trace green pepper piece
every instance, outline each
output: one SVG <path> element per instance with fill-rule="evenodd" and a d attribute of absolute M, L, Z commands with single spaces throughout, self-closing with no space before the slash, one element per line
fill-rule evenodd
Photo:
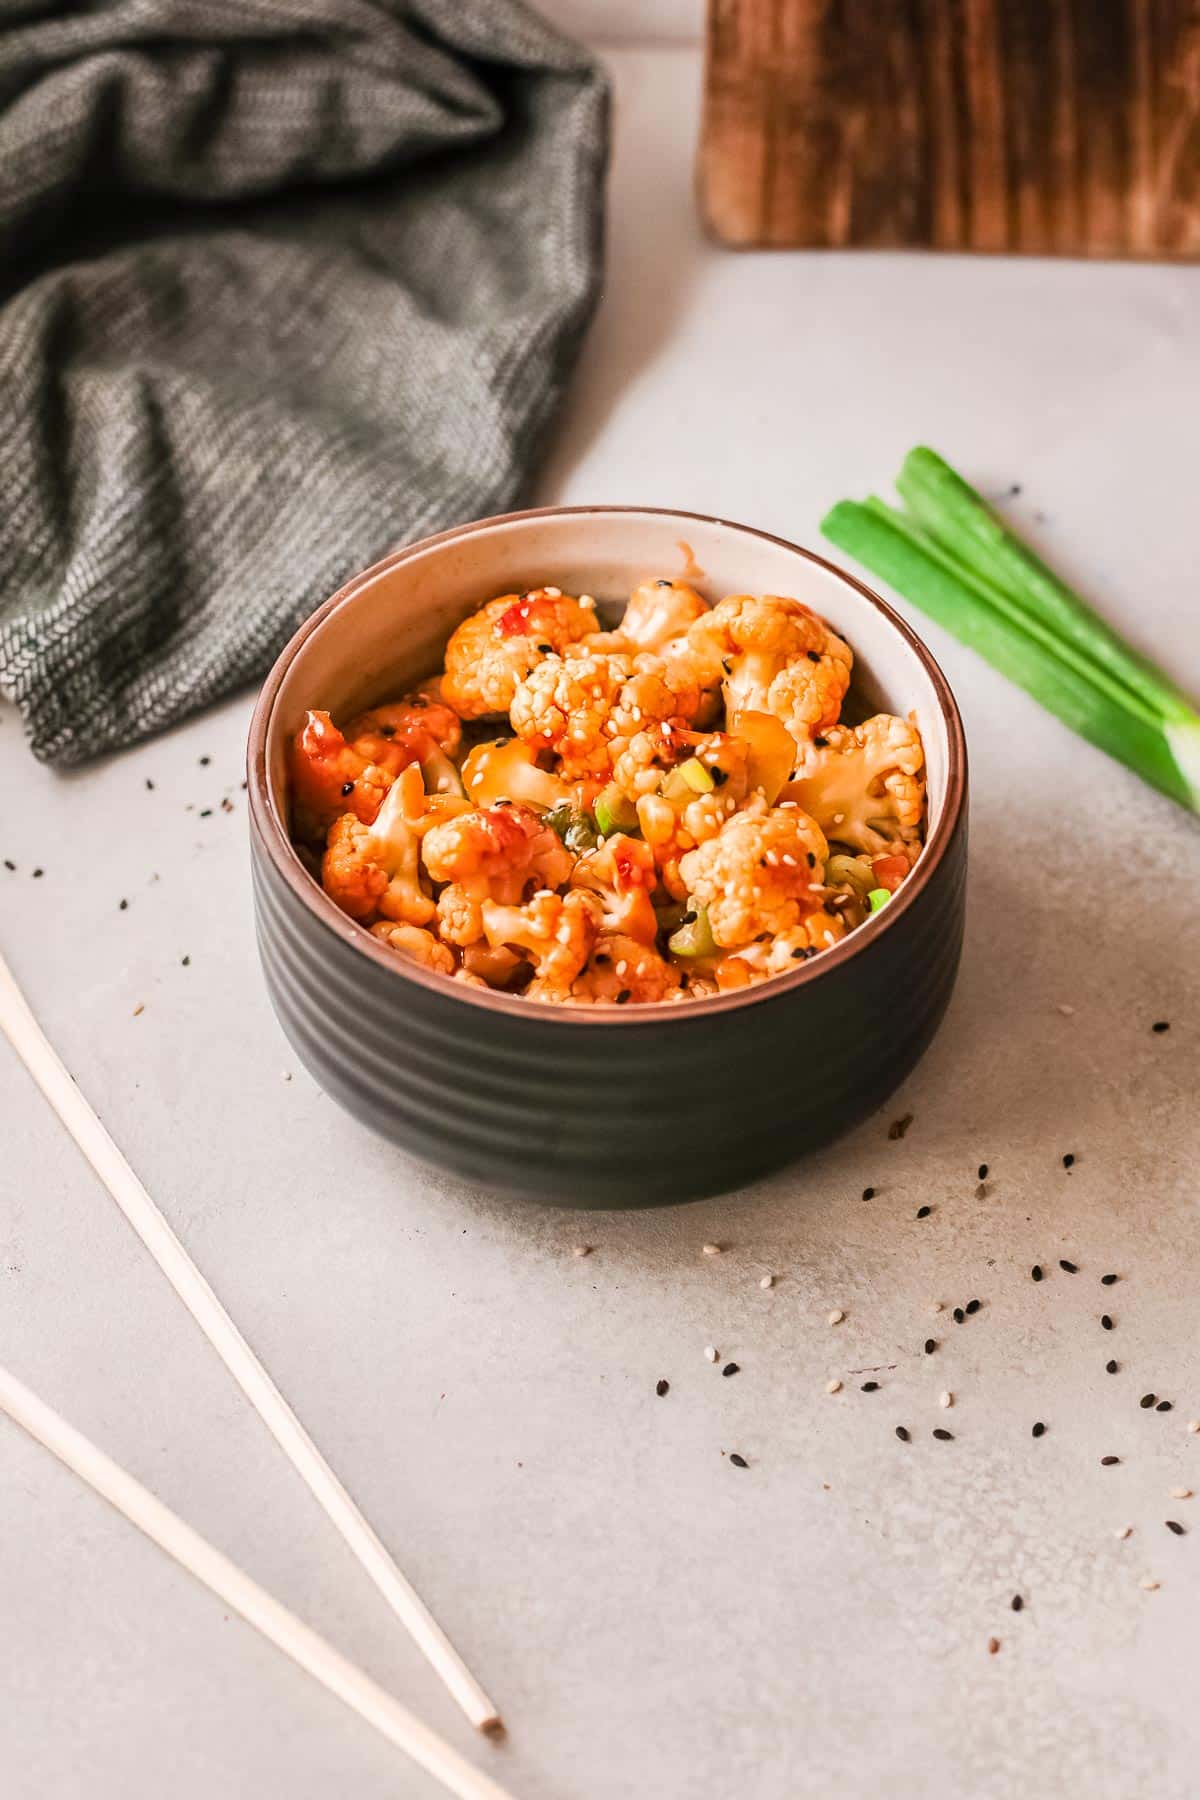
<path fill-rule="evenodd" d="M 867 900 L 871 913 L 878 913 L 893 897 L 887 889 L 877 888 L 870 891 L 867 896 Z"/>

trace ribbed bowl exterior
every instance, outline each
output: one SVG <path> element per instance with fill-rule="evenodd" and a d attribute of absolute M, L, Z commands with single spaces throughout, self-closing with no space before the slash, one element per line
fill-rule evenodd
<path fill-rule="evenodd" d="M 752 1002 L 713 1014 L 701 1005 L 639 1010 L 626 1024 L 546 1017 L 534 1002 L 519 1016 L 467 1006 L 448 982 L 444 992 L 397 977 L 329 929 L 276 867 L 256 823 L 252 839 L 255 909 L 260 950 L 270 995 L 285 1032 L 313 1077 L 356 1117 L 415 1156 L 475 1183 L 573 1207 L 636 1207 L 697 1198 L 743 1185 L 839 1135 L 878 1107 L 907 1076 L 930 1041 L 949 1002 L 960 957 L 964 921 L 967 824 L 965 792 L 953 833 L 922 891 L 855 955 L 797 985 L 761 986 Z"/>

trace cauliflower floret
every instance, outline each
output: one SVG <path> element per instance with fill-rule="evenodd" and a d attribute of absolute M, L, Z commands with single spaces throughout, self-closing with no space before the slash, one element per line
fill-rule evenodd
<path fill-rule="evenodd" d="M 453 976 L 456 968 L 454 956 L 431 932 L 411 924 L 380 921 L 371 927 L 372 934 L 394 950 L 439 973 Z"/>
<path fill-rule="evenodd" d="M 690 625 L 709 610 L 707 602 L 687 583 L 661 578 L 641 583 L 633 590 L 616 634 L 641 650 L 668 654 L 685 643 Z"/>
<path fill-rule="evenodd" d="M 903 718 L 881 713 L 852 728 L 839 725 L 824 732 L 825 743 L 810 754 L 804 775 L 784 791 L 819 823 L 828 838 L 869 856 L 880 856 L 901 846 L 918 848 L 924 806 L 923 747 L 916 727 Z"/>
<path fill-rule="evenodd" d="M 349 745 L 326 711 L 309 710 L 302 730 L 293 737 L 289 752 L 289 771 L 294 829 L 299 837 L 312 844 L 321 845 L 334 818 L 348 811 L 367 825 L 374 819 L 397 771 L 379 765 Z"/>
<path fill-rule="evenodd" d="M 582 890 L 571 890 L 565 896 L 543 890 L 522 906 L 505 906 L 489 900 L 482 904 L 484 935 L 492 949 L 508 948 L 523 951 L 535 964 L 535 976 L 527 991 L 528 997 L 556 1002 L 567 998 L 573 982 L 587 961 L 601 924 L 603 910 L 597 896 Z"/>
<path fill-rule="evenodd" d="M 830 948 L 846 935 L 847 927 L 844 920 L 822 907 L 810 914 L 798 925 L 770 939 L 748 945 L 725 962 L 741 962 L 756 975 L 762 977 L 789 972 L 796 964 L 810 959 L 821 951 Z"/>
<path fill-rule="evenodd" d="M 497 804 L 489 808 L 472 810 L 437 825 L 425 834 L 422 846 L 424 866 L 433 881 L 449 883 L 438 897 L 437 910 L 441 937 L 461 946 L 475 943 L 484 935 L 482 907 L 487 899 L 506 905 L 519 905 L 528 886 L 553 889 L 566 884 L 575 860 L 551 829 L 530 808 Z"/>
<path fill-rule="evenodd" d="M 740 948 L 764 932 L 774 935 L 792 929 L 820 906 L 822 870 L 828 844 L 816 823 L 798 808 L 782 807 L 768 809 L 760 800 L 729 819 L 715 837 L 684 855 L 679 868 L 693 904 L 706 910 L 713 939 L 720 948 Z"/>
<path fill-rule="evenodd" d="M 345 727 L 345 737 L 352 750 L 366 760 L 387 770 L 393 777 L 414 762 L 421 764 L 429 788 L 441 791 L 462 793 L 461 782 L 451 758 L 461 746 L 462 721 L 441 697 L 439 683 L 432 682 L 397 702 L 377 707 L 360 714 Z"/>
<path fill-rule="evenodd" d="M 555 587 L 497 597 L 463 622 L 452 635 L 445 650 L 445 668 L 441 684 L 444 700 L 466 719 L 505 714 L 511 707 L 516 686 L 547 654 L 558 653 L 598 629 L 593 601 L 564 595 Z"/>
<path fill-rule="evenodd" d="M 332 824 L 322 865 L 322 882 L 327 894 L 352 918 L 364 922 L 379 913 L 384 919 L 422 926 L 434 916 L 434 904 L 420 883 L 420 836 L 405 813 L 413 810 L 414 786 L 420 791 L 419 771 L 411 769 L 389 791 L 372 824 L 365 824 L 348 812 Z"/>
<path fill-rule="evenodd" d="M 586 967 L 571 986 L 570 998 L 573 1003 L 647 1004 L 679 997 L 681 989 L 680 973 L 646 943 L 618 932 L 602 934 L 597 940 Z"/>
<path fill-rule="evenodd" d="M 667 721 L 685 724 L 696 717 L 704 705 L 705 693 L 689 665 L 678 658 L 670 661 L 648 655 L 630 656 L 589 651 L 563 658 L 548 657 L 518 684 L 510 713 L 513 728 L 525 742 L 559 756 L 563 775 L 568 779 L 603 775 L 635 735 Z"/>
<path fill-rule="evenodd" d="M 737 595 L 722 600 L 710 613 L 694 622 L 688 633 L 688 645 L 703 675 L 723 674 L 722 690 L 728 719 L 743 711 L 771 713 L 781 719 L 801 747 L 836 721 L 849 684 L 853 658 L 849 647 L 810 609 L 791 597 Z"/>
<path fill-rule="evenodd" d="M 632 661 L 628 657 L 589 652 L 567 661 L 558 656 L 546 657 L 517 684 L 510 711 L 511 726 L 521 739 L 539 749 L 551 751 L 561 759 L 562 772 L 568 779 L 607 772 L 611 759 L 611 732 L 606 729 L 623 688 L 632 672 Z"/>
<path fill-rule="evenodd" d="M 571 886 L 598 896 L 601 903 L 603 929 L 653 945 L 659 925 L 650 896 L 659 882 L 655 853 L 650 845 L 619 832 L 606 839 L 600 847 L 579 858 L 571 876 Z"/>
<path fill-rule="evenodd" d="M 663 658 L 643 652 L 634 658 L 632 674 L 622 687 L 606 730 L 612 738 L 627 741 L 645 726 L 669 722 L 685 725 L 698 718 L 704 710 L 707 697 L 693 665 L 683 657 Z"/>

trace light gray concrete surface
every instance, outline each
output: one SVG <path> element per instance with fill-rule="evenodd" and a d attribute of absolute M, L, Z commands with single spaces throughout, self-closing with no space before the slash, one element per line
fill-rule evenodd
<path fill-rule="evenodd" d="M 1167 1496 L 1200 1480 L 1197 1205 L 1200 837 L 1196 827 L 931 629 L 966 716 L 974 778 L 971 914 L 963 976 L 945 1030 L 894 1106 L 838 1147 L 749 1192 L 665 1213 L 582 1216 L 500 1202 L 423 1172 L 347 1119 L 300 1072 L 267 1008 L 252 943 L 240 758 L 250 695 L 130 755 L 65 779 L 34 765 L 11 712 L 0 721 L 1 914 L 0 942 L 65 1059 L 340 1473 L 507 1714 L 507 1745 L 473 1741 L 3 1046 L 0 1050 L 0 1358 L 251 1572 L 527 1800 L 785 1800 L 834 1792 L 894 1800 L 1193 1799 L 1200 1757 L 1195 1690 L 1200 1502 Z M 699 63 L 690 52 L 614 55 L 619 91 L 610 288 L 541 497 L 710 508 L 812 543 L 826 503 L 885 483 L 912 441 L 932 440 L 993 493 L 1021 483 L 1012 512 L 1114 617 L 1200 689 L 1194 539 L 1200 271 L 899 257 L 722 256 L 698 239 L 689 198 Z M 432 1787 L 10 1427 L 0 1427 L 0 1789 L 7 1800 L 315 1800 L 432 1795 Z M 710 1342 L 741 1371 L 726 1380 L 703 1357 Z M 983 1310 L 956 1328 L 948 1309 L 975 1296 Z M 1138 1409 L 1147 1389 L 1175 1402 L 1169 1414 Z M 912 1111 L 908 1135 L 889 1142 L 888 1119 Z"/>

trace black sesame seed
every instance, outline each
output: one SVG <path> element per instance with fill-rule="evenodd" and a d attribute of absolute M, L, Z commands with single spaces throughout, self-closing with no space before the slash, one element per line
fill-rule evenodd
<path fill-rule="evenodd" d="M 389 724 L 383 724 L 378 727 L 380 735 L 388 739 L 394 738 L 396 733 L 396 727 Z"/>
<path fill-rule="evenodd" d="M 629 988 L 624 988 L 616 995 L 616 1004 L 621 1005 L 625 1004 L 632 998 L 632 992 Z"/>
<path fill-rule="evenodd" d="M 938 1347 L 937 1339 L 927 1338 L 924 1344 L 924 1352 L 928 1355 L 934 1353 Z"/>
<path fill-rule="evenodd" d="M 122 898 L 119 903 L 119 910 L 127 910 L 129 903 L 127 898 Z"/>
<path fill-rule="evenodd" d="M 198 817 L 205 818 L 212 816 L 212 808 L 204 808 L 200 810 Z"/>
<path fill-rule="evenodd" d="M 1044 1422 L 1036 1421 L 1032 1428 L 1032 1437 L 1039 1438 L 1044 1435 L 1047 1428 Z"/>
<path fill-rule="evenodd" d="M 539 653 L 548 655 L 553 654 L 553 646 L 546 644 L 539 644 L 537 647 Z"/>
<path fill-rule="evenodd" d="M 932 1211 L 932 1207 L 928 1205 L 924 1205 L 917 1210 L 916 1219 L 923 1219 L 929 1216 Z"/>
<path fill-rule="evenodd" d="M 1043 1271 L 1040 1265 L 1035 1264 L 1031 1270 L 1031 1277 L 1036 1282 L 1040 1282 L 1043 1278 Z"/>
<path fill-rule="evenodd" d="M 1152 1031 L 1156 1034 L 1161 1034 L 1167 1032 L 1170 1028 L 1169 1021 L 1156 1021 L 1152 1026 Z"/>
<path fill-rule="evenodd" d="M 1173 1520 L 1166 1520 L 1165 1522 L 1167 1529 L 1177 1536 L 1185 1535 L 1185 1528 L 1180 1522 Z"/>
<path fill-rule="evenodd" d="M 1118 1373 L 1119 1365 L 1115 1359 L 1110 1359 L 1105 1365 L 1107 1373 L 1112 1374 Z"/>
<path fill-rule="evenodd" d="M 902 1425 L 895 1426 L 895 1435 L 903 1442 L 910 1442 L 910 1433 L 908 1429 Z"/>
<path fill-rule="evenodd" d="M 669 1381 L 665 1379 L 660 1379 L 656 1384 L 656 1396 L 663 1397 L 669 1392 Z"/>
<path fill-rule="evenodd" d="M 149 791 L 153 791 L 155 786 L 153 780 L 149 778 L 145 778 L 145 788 Z"/>
<path fill-rule="evenodd" d="M 658 588 L 669 588 L 673 585 L 669 578 L 657 578 L 655 584 Z"/>
<path fill-rule="evenodd" d="M 43 867 L 35 867 L 32 871 L 32 878 L 37 879 L 42 877 L 44 873 Z"/>
<path fill-rule="evenodd" d="M 1023 1608 L 1023 1597 L 1019 1594 L 1012 1596 L 1011 1605 L 1011 1609 L 1015 1612 L 1020 1612 Z"/>
<path fill-rule="evenodd" d="M 808 865 L 811 868 L 815 867 L 815 855 L 810 851 L 805 853 Z"/>
<path fill-rule="evenodd" d="M 745 1469 L 749 1467 L 747 1460 L 738 1453 L 731 1453 L 729 1460 L 735 1467 Z"/>
<path fill-rule="evenodd" d="M 968 1315 L 973 1315 L 980 1310 L 982 1303 L 977 1299 L 973 1299 L 967 1303 L 965 1310 Z"/>
<path fill-rule="evenodd" d="M 697 918 L 697 912 L 693 909 L 689 909 L 684 912 L 681 917 L 681 924 L 689 924 L 695 922 Z"/>
<path fill-rule="evenodd" d="M 878 1382 L 872 1380 L 862 1384 L 861 1391 L 868 1393 L 877 1391 L 880 1385 Z"/>
<path fill-rule="evenodd" d="M 809 661 L 815 664 L 819 663 L 821 659 L 820 653 L 810 650 L 805 653 Z"/>
<path fill-rule="evenodd" d="M 1148 1409 L 1156 1405 L 1157 1401 L 1157 1397 L 1153 1392 L 1149 1392 L 1141 1397 L 1139 1404 L 1142 1409 Z"/>
<path fill-rule="evenodd" d="M 862 1196 L 863 1201 L 868 1201 L 875 1197 L 876 1190 L 873 1186 L 869 1186 L 863 1189 Z"/>
<path fill-rule="evenodd" d="M 5 858 L 4 863 L 5 868 L 11 872 L 15 872 L 17 865 L 11 859 Z"/>
<path fill-rule="evenodd" d="M 953 1434 L 949 1431 L 943 1428 L 935 1428 L 932 1432 L 932 1436 L 939 1441 L 953 1441 Z"/>
<path fill-rule="evenodd" d="M 612 960 L 608 954 L 600 952 L 595 955 L 594 960 L 597 965 L 607 965 Z"/>
<path fill-rule="evenodd" d="M 964 1322 L 966 1316 L 964 1309 L 960 1307 L 953 1308 L 952 1316 L 956 1324 L 960 1324 Z"/>
<path fill-rule="evenodd" d="M 208 766 L 211 761 L 211 757 L 207 755 L 202 755 L 198 760 L 200 766 Z"/>
<path fill-rule="evenodd" d="M 807 946 L 795 947 L 790 953 L 792 959 L 802 960 L 806 960 L 815 953 L 814 948 Z"/>
<path fill-rule="evenodd" d="M 1106 1314 L 1101 1316 L 1100 1322 L 1104 1330 L 1111 1331 L 1114 1327 L 1114 1321 L 1110 1315 Z"/>
<path fill-rule="evenodd" d="M 1101 1278 L 1101 1285 L 1111 1286 L 1116 1283 L 1119 1278 L 1117 1274 L 1113 1273 L 1108 1273 Z"/>
<path fill-rule="evenodd" d="M 721 1372 L 723 1377 L 729 1377 L 734 1375 L 739 1372 L 739 1365 L 735 1362 L 731 1361 L 724 1366 Z"/>
<path fill-rule="evenodd" d="M 978 1180 L 982 1181 L 987 1177 L 989 1170 L 989 1165 L 986 1163 L 981 1163 L 978 1168 L 977 1175 Z"/>
<path fill-rule="evenodd" d="M 188 955 L 184 955 L 181 960 L 181 966 L 186 967 L 190 966 L 190 954 Z"/>
<path fill-rule="evenodd" d="M 820 748 L 826 747 L 828 741 L 825 737 L 817 735 L 812 739 L 813 743 L 815 747 Z"/>
<path fill-rule="evenodd" d="M 729 772 L 718 765 L 713 765 L 708 769 L 715 786 L 719 788 L 725 784 L 729 777 Z"/>
<path fill-rule="evenodd" d="M 1155 1409 L 1158 1412 L 1167 1412 L 1173 1409 L 1173 1403 L 1168 1400 L 1159 1401 Z"/>
<path fill-rule="evenodd" d="M 348 780 L 342 784 L 341 793 L 343 797 L 349 796 L 354 790 L 354 784 L 353 780 Z"/>
<path fill-rule="evenodd" d="M 1066 1169 L 1070 1169 L 1074 1164 L 1076 1159 L 1074 1153 L 1065 1153 L 1062 1157 L 1062 1166 Z"/>
<path fill-rule="evenodd" d="M 1101 1466 L 1113 1466 L 1119 1464 L 1121 1459 L 1116 1455 L 1105 1455 L 1100 1460 Z"/>
<path fill-rule="evenodd" d="M 1059 1267 L 1065 1272 L 1073 1274 L 1078 1272 L 1078 1266 L 1067 1259 L 1059 1259 Z"/>

